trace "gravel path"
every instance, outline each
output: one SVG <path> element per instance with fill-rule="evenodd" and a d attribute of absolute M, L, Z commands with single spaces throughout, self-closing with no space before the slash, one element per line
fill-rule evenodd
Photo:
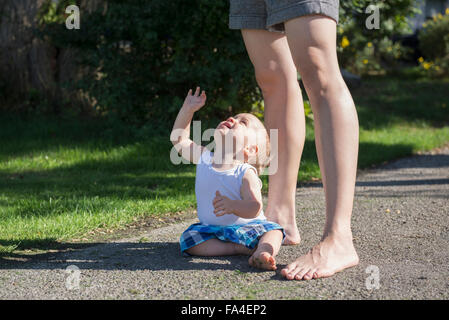
<path fill-rule="evenodd" d="M 361 261 L 359 265 L 329 278 L 310 281 L 287 281 L 280 276 L 279 272 L 262 272 L 248 266 L 246 257 L 200 258 L 185 258 L 180 255 L 178 239 L 183 230 L 195 220 L 190 220 L 141 233 L 130 239 L 98 244 L 86 248 L 43 254 L 28 261 L 17 258 L 11 261 L 0 257 L 0 299 L 271 299 L 449 299 L 449 146 L 432 152 L 398 160 L 374 169 L 358 173 L 353 215 L 354 242 Z M 297 191 L 297 218 L 303 241 L 298 247 L 282 247 L 277 259 L 279 270 L 299 255 L 305 252 L 319 240 L 324 222 L 324 197 L 321 184 L 300 186 Z M 76 269 L 70 272 L 67 267 Z"/>

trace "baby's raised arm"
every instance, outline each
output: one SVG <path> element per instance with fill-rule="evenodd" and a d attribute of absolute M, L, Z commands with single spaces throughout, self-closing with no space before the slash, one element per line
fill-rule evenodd
<path fill-rule="evenodd" d="M 190 139 L 190 124 L 192 120 L 194 112 L 198 111 L 202 107 L 204 106 L 206 99 L 206 95 L 204 90 L 199 95 L 200 87 L 197 87 L 195 92 L 192 96 L 192 90 L 190 89 L 180 110 L 175 121 L 170 137 L 170 139 L 178 153 L 184 158 L 190 162 L 197 164 L 200 157 L 205 147 L 198 145 Z"/>

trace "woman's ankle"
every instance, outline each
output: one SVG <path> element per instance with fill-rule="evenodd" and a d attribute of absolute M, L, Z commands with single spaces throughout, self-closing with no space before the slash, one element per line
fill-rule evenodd
<path fill-rule="evenodd" d="M 271 218 L 270 221 L 280 221 L 291 222 L 291 220 L 295 220 L 295 204 L 293 203 L 294 204 L 284 205 L 276 205 L 272 206 L 268 205 L 267 206 L 265 210 L 265 216 Z"/>

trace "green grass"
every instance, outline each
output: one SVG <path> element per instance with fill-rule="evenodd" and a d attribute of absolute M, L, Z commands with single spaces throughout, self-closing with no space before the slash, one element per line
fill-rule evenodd
<path fill-rule="evenodd" d="M 52 245 L 57 241 L 63 241 L 87 236 L 90 231 L 97 228 L 112 229 L 120 227 L 147 216 L 159 216 L 166 213 L 184 210 L 196 202 L 191 187 L 194 183 L 194 165 L 175 166 L 171 164 L 168 157 L 171 145 L 168 139 L 155 138 L 142 141 L 133 141 L 124 137 L 114 140 L 102 138 L 101 131 L 92 124 L 82 125 L 70 122 L 58 122 L 54 120 L 33 120 L 25 122 L 13 118 L 1 120 L 0 183 L 0 244 L 6 252 L 20 243 L 20 248 L 32 248 Z"/>
<path fill-rule="evenodd" d="M 445 81 L 413 80 L 405 80 L 397 78 L 389 79 L 371 79 L 355 92 L 354 98 L 357 106 L 360 124 L 360 136 L 359 167 L 364 168 L 376 163 L 409 155 L 418 151 L 429 150 L 442 145 L 449 141 L 449 101 L 447 92 L 449 92 L 449 82 Z"/>
<path fill-rule="evenodd" d="M 364 79 L 362 86 L 351 91 L 357 108 L 360 130 L 358 168 L 366 168 L 379 163 L 409 155 L 420 151 L 429 150 L 449 142 L 449 101 L 447 92 L 449 92 L 449 81 L 434 81 L 423 79 L 403 79 L 399 77 L 375 78 Z M 307 180 L 321 177 L 315 151 L 313 125 L 308 122 L 306 133 L 306 141 L 299 174 L 299 180 Z"/>
<path fill-rule="evenodd" d="M 33 119 L 25 121 L 15 117 L 1 116 L 0 121 L 0 253 L 10 253 L 16 250 L 50 248 L 62 242 L 86 238 L 96 229 L 115 230 L 149 217 L 162 217 L 170 213 L 195 208 L 194 182 L 195 178 L 195 165 L 173 165 L 169 160 L 171 145 L 167 137 L 158 138 L 136 139 L 118 129 L 111 135 L 104 135 L 104 128 L 97 123 L 88 122 L 80 123 L 47 118 Z M 423 80 L 402 80 L 395 78 L 367 79 L 361 88 L 353 91 L 360 123 L 359 169 L 389 160 L 437 147 L 449 141 L 448 83 Z M 306 142 L 298 178 L 302 181 L 321 178 L 315 152 L 313 125 L 308 122 Z M 264 191 L 267 192 L 267 176 L 263 176 Z"/>

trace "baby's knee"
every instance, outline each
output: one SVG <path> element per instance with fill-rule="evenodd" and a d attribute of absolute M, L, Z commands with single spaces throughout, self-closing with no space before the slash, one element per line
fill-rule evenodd
<path fill-rule="evenodd" d="M 192 256 L 198 256 L 200 252 L 199 253 L 198 246 L 199 245 L 196 245 L 184 251 L 188 254 Z"/>

